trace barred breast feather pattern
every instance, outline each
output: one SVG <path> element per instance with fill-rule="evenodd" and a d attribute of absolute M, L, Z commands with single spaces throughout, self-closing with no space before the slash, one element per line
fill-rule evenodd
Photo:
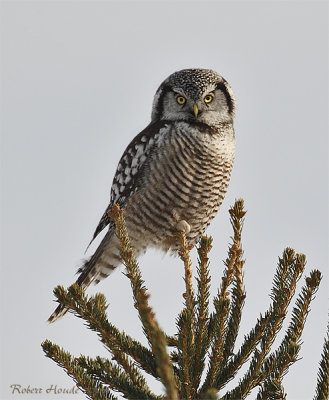
<path fill-rule="evenodd" d="M 78 284 L 85 288 L 107 277 L 115 268 L 121 264 L 119 243 L 114 231 L 113 224 L 107 214 L 113 204 L 118 203 L 124 211 L 127 229 L 137 257 L 151 247 L 175 253 L 178 248 L 174 233 L 183 230 L 190 245 L 195 245 L 216 214 L 225 196 L 228 186 L 235 155 L 235 137 L 233 123 L 235 108 L 235 101 L 233 93 L 227 82 L 214 71 L 201 69 L 188 69 L 173 73 L 161 84 L 155 95 L 152 110 L 151 123 L 133 139 L 126 149 L 120 160 L 113 180 L 109 206 L 105 211 L 95 231 L 92 240 L 108 225 L 108 230 L 93 255 L 79 270 Z M 54 322 L 67 312 L 65 308 L 59 305 L 48 321 Z"/>

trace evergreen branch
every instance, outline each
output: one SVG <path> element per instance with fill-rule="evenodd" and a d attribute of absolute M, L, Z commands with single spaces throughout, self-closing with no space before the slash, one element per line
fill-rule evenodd
<path fill-rule="evenodd" d="M 265 361 L 262 367 L 259 380 L 261 385 L 261 387 L 258 393 L 256 400 L 266 400 L 269 398 L 277 399 L 281 399 L 282 393 L 283 390 L 282 385 L 282 380 L 283 372 L 286 366 L 292 362 L 296 361 L 298 352 L 300 347 L 297 343 L 291 341 L 290 345 L 282 344 L 281 349 L 284 353 L 283 357 L 279 355 L 277 350 L 274 355 L 269 356 Z"/>
<path fill-rule="evenodd" d="M 139 396 L 137 397 L 133 394 L 132 398 L 144 398 L 140 397 L 144 392 L 146 397 L 150 396 L 151 392 L 144 378 L 141 373 L 131 361 L 129 360 L 127 355 L 119 351 L 113 352 L 114 360 L 118 362 L 118 363 L 123 369 L 130 380 L 134 388 L 140 392 Z M 107 363 L 108 366 L 110 362 L 104 361 L 103 364 L 104 365 Z"/>
<path fill-rule="evenodd" d="M 65 290 L 59 285 L 54 291 L 59 303 L 85 321 L 90 329 L 94 330 L 113 356 L 112 361 L 99 357 L 94 359 L 82 356 L 75 358 L 48 340 L 42 343 L 44 352 L 70 375 L 78 386 L 92 400 L 117 400 L 112 392 L 119 392 L 127 399 L 163 400 L 194 399 L 218 400 L 217 392 L 235 376 L 237 372 L 253 353 L 248 370 L 234 389 L 223 395 L 219 400 L 233 400 L 246 398 L 252 389 L 260 385 L 257 400 L 282 400 L 287 398 L 282 385 L 283 378 L 297 358 L 301 345 L 301 337 L 310 306 L 321 280 L 321 273 L 316 270 L 312 271 L 295 302 L 290 323 L 278 349 L 269 354 L 274 341 L 283 324 L 288 307 L 295 293 L 297 283 L 305 267 L 305 256 L 289 248 L 285 249 L 278 263 L 270 296 L 272 302 L 267 312 L 258 319 L 254 328 L 245 336 L 245 340 L 236 354 L 232 354 L 238 333 L 245 296 L 242 270 L 244 263 L 242 259 L 241 236 L 244 219 L 243 200 L 236 200 L 229 213 L 234 234 L 229 249 L 221 284 L 214 302 L 215 311 L 209 316 L 209 303 L 210 279 L 208 265 L 208 253 L 211 248 L 212 238 L 202 237 L 198 247 L 198 269 L 196 302 L 193 291 L 190 252 L 184 232 L 174 234 L 179 240 L 179 254 L 184 263 L 185 271 L 184 307 L 177 320 L 178 333 L 173 336 L 166 335 L 159 327 L 149 303 L 149 297 L 128 237 L 123 215 L 118 205 L 114 205 L 109 215 L 115 222 L 117 236 L 120 242 L 121 256 L 131 283 L 135 307 L 138 311 L 144 332 L 151 346 L 151 351 L 107 321 L 107 304 L 103 294 L 87 297 L 82 288 L 75 284 Z M 329 400 L 329 325 L 323 348 L 314 400 Z M 156 395 L 149 388 L 143 375 L 142 370 L 161 380 L 166 389 L 166 396 Z M 210 349 L 208 368 L 205 381 L 198 391 L 208 349 Z M 175 347 L 168 356 L 167 346 Z"/>
<path fill-rule="evenodd" d="M 229 295 L 228 290 L 229 287 L 232 283 L 234 278 L 234 267 L 237 259 L 239 255 L 238 252 L 238 247 L 234 242 L 229 249 L 228 256 L 228 257 L 225 261 L 225 268 L 223 274 L 220 290 L 218 297 L 223 298 L 228 296 Z"/>
<path fill-rule="evenodd" d="M 213 335 L 212 351 L 209 357 L 208 370 L 205 380 L 200 390 L 200 395 L 203 396 L 206 391 L 214 386 L 216 377 L 218 372 L 218 368 L 222 360 L 222 351 L 224 346 L 225 340 L 225 334 L 227 323 L 227 319 L 229 312 L 229 308 L 230 302 L 229 298 L 225 297 L 214 298 L 215 312 L 213 316 L 213 329 L 216 331 Z"/>
<path fill-rule="evenodd" d="M 325 400 L 329 399 L 329 323 L 327 329 L 327 333 L 324 342 L 318 374 L 317 382 L 316 393 L 313 400 Z"/>
<path fill-rule="evenodd" d="M 275 275 L 273 306 L 267 326 L 260 341 L 260 350 L 255 349 L 253 358 L 252 358 L 249 369 L 245 375 L 240 381 L 237 387 L 225 395 L 222 400 L 236 399 L 238 397 L 244 399 L 254 387 L 262 382 L 262 377 L 261 368 L 277 334 L 281 328 L 285 317 L 287 308 L 295 292 L 296 284 L 305 266 L 306 261 L 304 255 L 296 254 L 292 249 L 286 248 L 281 259 L 279 261 L 276 276 Z"/>
<path fill-rule="evenodd" d="M 190 252 L 191 248 L 188 246 L 185 233 L 183 232 L 178 232 L 174 234 L 179 240 L 179 244 L 180 244 L 178 253 L 184 264 L 185 275 L 184 279 L 186 288 L 186 292 L 183 295 L 187 312 L 190 314 L 190 319 L 191 325 L 189 328 L 192 333 L 192 338 L 191 336 L 192 341 L 191 345 L 195 344 L 194 343 L 194 333 L 195 323 L 194 306 L 195 304 L 193 287 L 192 280 L 192 265 L 190 256 Z"/>
<path fill-rule="evenodd" d="M 170 353 L 170 358 L 173 364 L 174 375 L 177 389 L 179 394 L 180 394 L 181 390 L 182 382 L 180 379 L 181 375 L 181 369 L 174 364 L 178 364 L 180 361 L 180 355 L 181 355 L 178 350 L 176 350 L 171 352 Z M 178 345 L 174 347 L 178 347 Z"/>
<path fill-rule="evenodd" d="M 178 367 L 179 367 L 178 371 L 181 384 L 180 394 L 180 398 L 187 399 L 192 399 L 192 375 L 191 377 L 193 359 L 189 350 L 191 347 L 192 336 L 191 332 L 188 328 L 191 324 L 189 311 L 185 308 L 184 308 L 179 316 L 177 323 L 178 333 L 178 350 L 176 355 L 174 355 L 177 359 Z"/>
<path fill-rule="evenodd" d="M 227 360 L 234 346 L 239 326 L 241 315 L 241 311 L 245 297 L 242 280 L 242 269 L 243 263 L 240 259 L 242 254 L 241 243 L 241 236 L 244 218 L 246 213 L 243 208 L 245 203 L 241 199 L 235 201 L 234 206 L 229 210 L 231 223 L 233 230 L 233 244 L 229 247 L 228 256 L 225 262 L 225 267 L 220 291 L 214 300 L 215 310 L 212 332 L 210 336 L 213 342 L 212 349 L 209 361 L 207 376 L 199 393 L 204 393 L 210 388 L 214 387 L 218 375 L 223 366 L 227 363 Z M 228 297 L 229 293 L 228 288 L 234 280 L 235 286 L 233 290 L 233 306 L 229 322 L 227 320 L 230 309 L 230 301 Z"/>
<path fill-rule="evenodd" d="M 209 333 L 208 337 L 209 343 L 212 342 L 212 347 L 208 365 L 208 370 L 206 378 L 200 390 L 200 393 L 205 393 L 208 389 L 213 387 L 215 379 L 218 373 L 218 369 L 222 359 L 222 354 L 225 341 L 225 334 L 227 327 L 227 319 L 229 314 L 230 306 L 229 292 L 227 290 L 233 279 L 234 266 L 237 256 L 235 249 L 231 246 L 229 259 L 226 260 L 226 267 L 224 271 L 224 275 L 222 279 L 221 290 L 213 300 L 215 311 L 211 316 L 209 323 Z"/>
<path fill-rule="evenodd" d="M 260 368 L 279 330 L 286 315 L 286 311 L 295 292 L 296 285 L 305 267 L 306 260 L 304 255 L 296 254 L 292 249 L 286 248 L 283 253 L 283 257 L 279 259 L 278 265 L 274 279 L 272 294 L 272 303 L 269 309 L 264 316 L 257 320 L 255 328 L 245 337 L 245 341 L 238 352 L 227 364 L 223 369 L 217 378 L 215 387 L 218 389 L 222 388 L 228 381 L 232 379 L 240 368 L 249 357 L 257 344 L 261 341 L 261 351 L 255 350 L 254 358 L 251 362 L 249 370 L 236 389 L 228 394 L 222 399 L 233 399 L 237 396 L 245 395 L 257 384 Z"/>
<path fill-rule="evenodd" d="M 167 344 L 167 346 L 172 347 L 177 347 L 178 345 L 178 338 L 174 336 L 165 335 Z"/>
<path fill-rule="evenodd" d="M 100 339 L 114 356 L 117 354 L 119 358 L 121 353 L 125 353 L 133 358 L 142 369 L 156 378 L 159 378 L 156 365 L 155 358 L 150 350 L 145 347 L 125 333 L 120 331 L 112 324 L 108 320 L 106 314 L 107 307 L 105 298 L 103 294 L 98 294 L 88 298 L 84 290 L 78 284 L 73 284 L 66 290 L 60 286 L 54 289 L 54 293 L 59 302 L 74 312 L 76 316 L 85 320 L 89 328 L 97 333 Z"/>
<path fill-rule="evenodd" d="M 258 395 L 256 400 L 284 400 L 287 398 L 285 394 L 280 381 L 274 379 L 274 380 L 265 381 Z"/>
<path fill-rule="evenodd" d="M 225 336 L 225 345 L 223 349 L 223 353 L 222 358 L 220 369 L 226 364 L 228 359 L 232 354 L 237 337 L 240 325 L 241 317 L 242 310 L 246 296 L 243 285 L 242 270 L 243 264 L 245 262 L 238 257 L 235 263 L 235 270 L 233 286 L 231 304 L 231 308 L 230 315 L 227 326 L 227 332 Z"/>
<path fill-rule="evenodd" d="M 204 368 L 205 358 L 208 347 L 208 342 L 209 298 L 210 281 L 211 281 L 209 274 L 208 261 L 208 254 L 212 246 L 212 238 L 203 235 L 200 240 L 198 249 L 198 254 L 199 258 L 198 263 L 199 265 L 198 270 L 198 279 L 197 312 L 196 331 L 195 352 L 193 376 L 193 388 L 197 389 L 200 383 L 201 375 Z"/>
<path fill-rule="evenodd" d="M 117 400 L 117 397 L 114 396 L 107 387 L 106 387 L 98 380 L 88 374 L 78 363 L 77 359 L 73 358 L 70 354 L 48 340 L 45 340 L 42 344 L 43 352 L 44 350 L 46 356 L 56 362 L 60 367 L 64 369 L 69 376 L 73 378 L 77 385 L 90 399 L 97 400 Z"/>
<path fill-rule="evenodd" d="M 229 251 L 229 256 L 226 262 L 226 267 L 224 271 L 224 275 L 222 279 L 220 292 L 217 295 L 213 300 L 215 311 L 210 318 L 208 339 L 209 343 L 212 342 L 212 347 L 208 365 L 208 370 L 206 378 L 199 392 L 203 393 L 213 386 L 217 375 L 219 366 L 222 360 L 222 354 L 225 341 L 225 335 L 227 327 L 227 320 L 230 309 L 230 302 L 228 288 L 232 282 L 234 277 L 234 267 L 237 257 L 236 246 L 232 245 Z"/>
<path fill-rule="evenodd" d="M 257 398 L 258 399 L 262 399 L 264 390 L 268 387 L 269 383 L 273 381 L 281 383 L 283 377 L 287 372 L 290 366 L 295 362 L 296 362 L 300 347 L 300 340 L 306 319 L 309 312 L 310 303 L 312 300 L 314 295 L 317 290 L 321 280 L 321 273 L 316 270 L 311 272 L 310 276 L 306 280 L 306 285 L 302 287 L 301 292 L 296 301 L 295 306 L 293 309 L 291 321 L 284 338 L 276 351 L 267 358 L 262 368 L 260 375 L 261 380 L 264 382 Z"/>
<path fill-rule="evenodd" d="M 244 343 L 241 346 L 241 347 L 235 355 L 233 355 L 231 359 L 223 369 L 220 374 L 216 379 L 215 386 L 218 390 L 220 389 L 235 376 L 237 372 L 247 360 L 257 344 L 260 340 L 268 324 L 271 315 L 267 311 L 264 316 L 260 316 L 254 328 L 245 337 Z"/>
<path fill-rule="evenodd" d="M 223 348 L 222 359 L 218 370 L 220 371 L 227 363 L 228 358 L 232 354 L 237 337 L 241 319 L 242 310 L 246 296 L 243 284 L 243 278 L 242 269 L 245 261 L 241 259 L 243 251 L 242 252 L 241 241 L 242 229 L 244 221 L 245 212 L 243 208 L 243 201 L 238 200 L 230 210 L 231 222 L 234 232 L 233 245 L 230 250 L 231 252 L 235 252 L 236 254 L 234 265 L 234 273 L 230 315 L 227 325 L 227 330 L 225 336 L 225 344 Z"/>
<path fill-rule="evenodd" d="M 127 270 L 127 275 L 130 280 L 136 307 L 143 326 L 144 332 L 150 343 L 157 363 L 157 370 L 165 387 L 168 399 L 173 400 L 178 398 L 173 368 L 172 364 L 166 349 L 166 338 L 163 332 L 159 327 L 154 314 L 148 303 L 149 295 L 144 285 L 139 267 L 131 247 L 123 216 L 123 212 L 116 203 L 112 208 L 112 212 L 108 214 L 115 221 L 117 237 L 120 239 L 121 256 Z"/>
<path fill-rule="evenodd" d="M 193 287 L 192 282 L 192 270 L 190 254 L 190 248 L 187 242 L 185 232 L 176 232 L 175 235 L 179 241 L 179 250 L 178 254 L 184 263 L 185 277 L 184 275 L 185 285 L 185 292 L 183 296 L 185 300 L 185 306 L 178 319 L 177 325 L 178 327 L 178 362 L 182 385 L 181 386 L 181 397 L 185 398 L 189 400 L 194 397 L 195 390 L 192 384 L 192 378 L 193 370 L 192 366 L 194 362 L 195 344 L 195 317 L 194 308 L 195 304 Z"/>
<path fill-rule="evenodd" d="M 159 397 L 154 394 L 148 389 L 144 379 L 141 379 L 139 374 L 127 374 L 121 367 L 114 364 L 107 360 L 100 357 L 93 359 L 88 357 L 80 356 L 77 360 L 79 364 L 87 373 L 109 386 L 110 389 L 122 393 L 125 398 L 130 399 L 158 400 L 163 399 L 163 397 Z"/>
<path fill-rule="evenodd" d="M 233 228 L 234 236 L 234 242 L 239 243 L 241 243 L 241 238 L 242 230 L 244 222 L 244 218 L 246 214 L 246 212 L 244 209 L 244 201 L 243 199 L 240 199 L 236 200 L 233 206 L 229 209 L 230 217 L 230 221 Z"/>

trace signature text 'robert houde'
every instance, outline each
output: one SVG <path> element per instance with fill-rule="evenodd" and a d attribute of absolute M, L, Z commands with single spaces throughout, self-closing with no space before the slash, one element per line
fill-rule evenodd
<path fill-rule="evenodd" d="M 13 384 L 11 385 L 10 386 L 12 395 L 13 394 L 46 394 L 75 394 L 79 393 L 79 389 L 75 386 L 74 386 L 70 388 L 63 388 L 52 384 L 46 388 L 39 387 L 23 386 L 19 384 Z"/>

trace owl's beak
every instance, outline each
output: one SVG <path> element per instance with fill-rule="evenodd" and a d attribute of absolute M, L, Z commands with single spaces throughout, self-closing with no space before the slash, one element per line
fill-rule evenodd
<path fill-rule="evenodd" d="M 193 108 L 194 114 L 196 119 L 199 112 L 199 110 L 197 104 L 195 104 L 194 103 Z"/>

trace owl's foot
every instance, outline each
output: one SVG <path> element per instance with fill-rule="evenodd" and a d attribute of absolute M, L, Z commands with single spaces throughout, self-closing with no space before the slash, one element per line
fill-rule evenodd
<path fill-rule="evenodd" d="M 191 231 L 191 227 L 185 220 L 181 220 L 179 221 L 178 221 L 175 227 L 175 229 L 179 232 L 184 232 L 186 234 L 190 232 Z"/>

